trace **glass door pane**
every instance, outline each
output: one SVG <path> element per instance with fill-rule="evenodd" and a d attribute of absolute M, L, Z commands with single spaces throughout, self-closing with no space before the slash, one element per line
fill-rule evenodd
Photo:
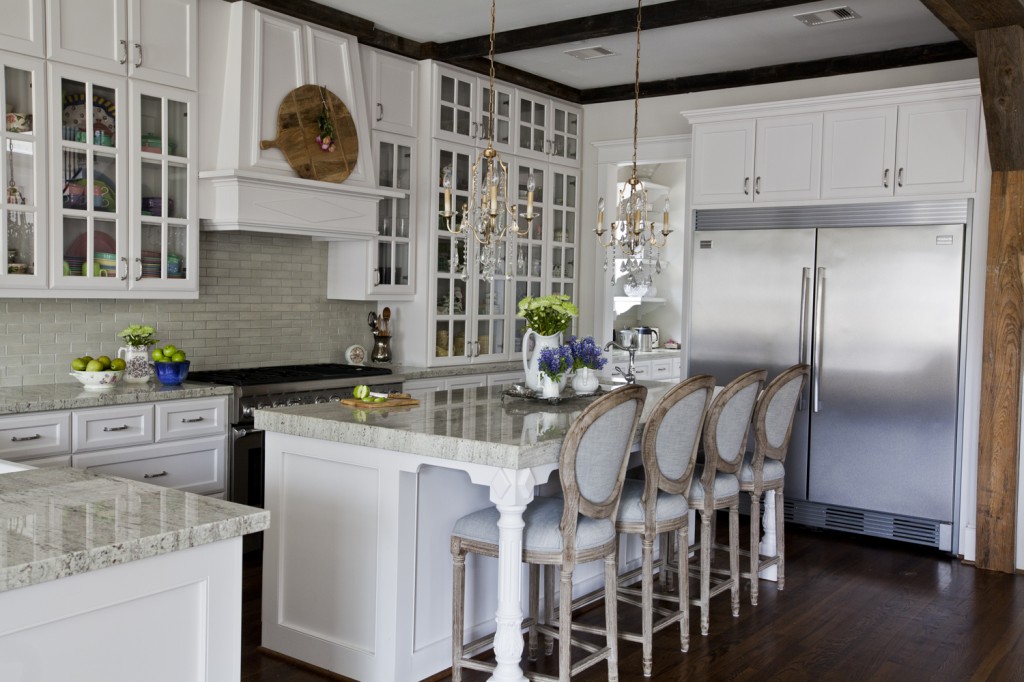
<path fill-rule="evenodd" d="M 405 286 L 409 284 L 410 221 L 411 173 L 411 146 L 387 139 L 379 139 L 378 144 L 378 178 L 380 186 L 394 188 L 404 192 L 404 196 L 381 199 L 378 204 L 376 265 L 375 286 L 382 287 Z"/>
<path fill-rule="evenodd" d="M 578 181 L 576 174 L 558 171 L 553 171 L 552 176 L 550 245 L 548 263 L 552 293 L 560 293 L 573 296 L 573 284 L 576 274 Z"/>
<path fill-rule="evenodd" d="M 3 222 L 0 231 L 0 286 L 25 287 L 45 286 L 45 270 L 42 259 L 42 237 L 39 224 L 40 202 L 45 200 L 40 191 L 42 181 L 41 148 L 36 121 L 41 112 L 37 112 L 39 87 L 35 86 L 39 71 L 8 66 L 3 66 L 3 78 L 0 82 L 0 103 L 4 103 L 5 123 L 0 132 L 0 185 L 3 189 L 0 199 L 0 218 Z"/>
<path fill-rule="evenodd" d="M 516 242 L 515 270 L 517 287 L 513 307 L 517 306 L 519 300 L 527 295 L 540 297 L 544 277 L 543 256 L 544 218 L 547 195 L 545 189 L 545 172 L 543 168 L 520 163 L 517 168 L 516 179 L 516 191 L 518 210 L 519 232 L 527 232 L 526 236 L 517 237 Z M 525 333 L 526 323 L 520 318 L 516 318 L 514 329 L 514 351 L 521 351 L 522 338 Z M 526 217 L 528 210 L 528 182 L 532 173 L 535 185 L 533 207 L 533 221 L 527 221 Z"/>
<path fill-rule="evenodd" d="M 438 358 L 466 355 L 466 325 L 469 315 L 467 280 L 470 265 L 468 260 L 467 235 L 451 233 L 448 228 L 449 221 L 439 213 L 449 206 L 453 214 L 449 220 L 453 229 L 458 225 L 469 199 L 471 158 L 468 152 L 445 149 L 440 149 L 435 170 L 438 214 L 434 235 L 437 257 L 435 282 L 436 300 L 435 316 L 436 322 L 434 356 Z M 450 200 L 445 200 L 444 181 L 446 173 L 451 173 Z"/>

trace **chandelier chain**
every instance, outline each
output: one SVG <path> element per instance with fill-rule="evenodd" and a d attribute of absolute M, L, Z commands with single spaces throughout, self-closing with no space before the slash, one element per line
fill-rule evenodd
<path fill-rule="evenodd" d="M 496 10 L 496 0 L 492 0 L 490 19 L 489 52 L 489 93 L 488 116 L 488 128 L 487 132 L 489 145 L 493 140 L 494 103 L 495 95 L 495 91 L 494 87 L 495 75 L 494 57 Z"/>
<path fill-rule="evenodd" d="M 638 118 L 640 87 L 640 69 L 641 29 L 642 0 L 638 0 L 636 27 L 636 47 L 634 91 L 633 153 L 632 158 L 632 177 L 636 178 L 637 160 L 638 130 Z"/>

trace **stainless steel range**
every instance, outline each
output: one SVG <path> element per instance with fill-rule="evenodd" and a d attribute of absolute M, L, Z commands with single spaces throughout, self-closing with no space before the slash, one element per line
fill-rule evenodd
<path fill-rule="evenodd" d="M 351 395 L 351 388 L 364 383 L 379 392 L 402 391 L 402 385 L 386 367 L 324 363 L 190 372 L 188 380 L 235 386 L 235 393 L 231 405 L 232 447 L 228 464 L 228 500 L 262 508 L 264 489 L 264 431 L 254 429 L 254 410 L 262 408 L 317 403 L 336 402 Z"/>

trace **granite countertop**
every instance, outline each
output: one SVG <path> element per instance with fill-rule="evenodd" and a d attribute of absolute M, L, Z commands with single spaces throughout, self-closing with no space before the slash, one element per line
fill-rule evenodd
<path fill-rule="evenodd" d="M 109 391 L 85 391 L 79 383 L 60 383 L 0 388 L 0 415 L 84 408 L 158 401 L 208 397 L 218 395 L 233 395 L 234 389 L 230 386 L 217 386 L 186 381 L 181 386 L 166 386 L 156 383 L 120 385 Z"/>
<path fill-rule="evenodd" d="M 0 474 L 0 592 L 36 584 L 264 530 L 269 526 L 270 513 L 264 510 L 172 489 L 66 468 L 43 468 Z"/>
<path fill-rule="evenodd" d="M 439 377 L 458 376 L 495 373 L 500 372 L 522 370 L 523 366 L 521 359 L 516 360 L 481 364 L 443 366 L 439 367 L 424 367 L 395 363 L 386 365 L 391 368 L 394 374 L 404 380 L 412 380 Z M 657 349 L 649 352 L 637 352 L 635 356 L 636 361 L 644 361 L 662 358 L 682 357 L 682 351 L 678 349 Z M 629 357 L 627 352 L 613 349 L 606 354 L 611 361 L 623 361 Z"/>
<path fill-rule="evenodd" d="M 570 424 L 591 400 L 579 397 L 554 406 L 544 401 L 503 397 L 502 387 L 482 387 L 477 389 L 440 391 L 428 395 L 415 407 L 357 409 L 334 403 L 257 410 L 254 425 L 266 431 L 464 462 L 518 469 L 557 462 L 562 440 Z M 641 420 L 641 426 L 654 404 L 672 385 L 658 382 L 639 382 L 650 390 Z"/>

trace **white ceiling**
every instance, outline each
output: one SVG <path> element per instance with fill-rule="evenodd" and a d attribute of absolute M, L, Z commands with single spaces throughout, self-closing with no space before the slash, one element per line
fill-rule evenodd
<path fill-rule="evenodd" d="M 833 0 L 645 31 L 641 40 L 641 81 L 652 81 L 863 53 L 957 40 L 955 36 L 918 1 L 914 0 Z M 420 42 L 446 42 L 488 34 L 490 2 L 483 0 L 317 0 L 318 2 L 374 22 L 379 29 Z M 623 34 L 590 41 L 498 54 L 496 61 L 578 89 L 633 83 L 635 35 Z M 497 0 L 496 30 L 500 32 L 606 12 L 635 8 L 633 0 Z M 863 18 L 810 28 L 793 18 L 793 14 L 830 9 L 846 5 Z M 617 54 L 584 62 L 564 54 L 565 50 L 599 44 Z M 647 0 L 647 7 L 663 0 Z"/>

